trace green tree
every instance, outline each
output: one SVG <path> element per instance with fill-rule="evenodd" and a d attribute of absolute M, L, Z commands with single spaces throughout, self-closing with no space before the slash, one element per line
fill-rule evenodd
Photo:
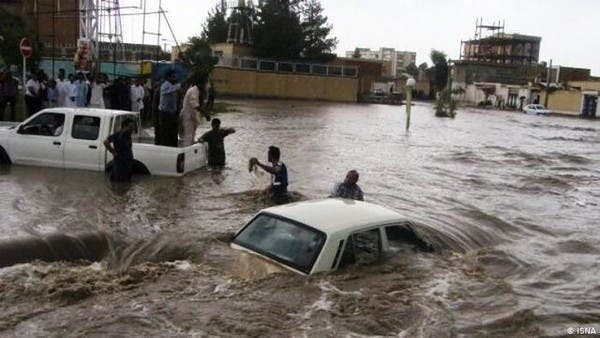
<path fill-rule="evenodd" d="M 360 48 L 356 47 L 352 55 L 352 58 L 361 58 Z"/>
<path fill-rule="evenodd" d="M 434 70 L 434 87 L 437 92 L 442 91 L 446 86 L 448 81 L 449 71 L 449 67 L 445 52 L 436 50 L 432 50 L 430 55 Z"/>
<path fill-rule="evenodd" d="M 327 23 L 328 18 L 323 13 L 323 8 L 318 0 L 309 0 L 302 5 L 302 21 L 301 25 L 304 33 L 304 47 L 301 53 L 302 57 L 310 60 L 329 61 L 335 58 L 335 55 L 331 53 L 338 43 L 337 39 L 328 37 L 332 29 L 331 25 Z"/>
<path fill-rule="evenodd" d="M 226 14 L 221 6 L 222 5 L 216 5 L 213 9 L 209 11 L 207 20 L 203 25 L 203 29 L 201 37 L 211 44 L 226 42 L 228 33 L 228 24 L 226 20 Z"/>
<path fill-rule="evenodd" d="M 20 53 L 19 46 L 20 42 L 23 37 L 28 37 L 33 45 L 33 53 L 28 62 L 28 69 L 36 69 L 41 53 L 41 44 L 38 42 L 36 34 L 30 29 L 32 28 L 26 26 L 24 21 L 20 16 L 12 14 L 12 13 L 2 8 L 0 8 L 0 32 L 0 61 L 3 61 L 6 66 L 22 64 L 22 57 Z"/>
<path fill-rule="evenodd" d="M 407 73 L 414 77 L 414 78 L 418 77 L 419 73 L 419 69 L 417 67 L 414 63 L 410 63 L 406 68 L 406 73 Z"/>
<path fill-rule="evenodd" d="M 196 76 L 210 74 L 215 64 L 215 59 L 212 55 L 210 45 L 207 40 L 200 37 L 191 37 L 185 45 L 183 52 L 181 54 L 181 60 L 185 67 L 190 70 L 192 76 Z"/>
<path fill-rule="evenodd" d="M 254 31 L 254 54 L 259 57 L 283 59 L 299 59 L 305 45 L 303 28 L 301 22 L 298 8 L 301 1 L 281 0 L 263 0 L 259 6 Z"/>
<path fill-rule="evenodd" d="M 426 71 L 428 68 L 428 66 L 426 62 L 421 63 L 418 67 L 419 71 Z"/>

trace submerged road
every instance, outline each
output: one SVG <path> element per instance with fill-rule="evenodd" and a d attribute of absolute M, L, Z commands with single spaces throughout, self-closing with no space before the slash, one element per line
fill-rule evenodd
<path fill-rule="evenodd" d="M 404 107 L 277 101 L 234 101 L 237 112 L 222 114 L 223 127 L 234 127 L 238 132 L 225 140 L 228 167 L 220 172 L 203 170 L 179 179 L 137 176 L 130 185 L 113 186 L 102 173 L 14 166 L 0 168 L 0 240 L 9 241 L 27 236 L 100 232 L 110 237 L 109 252 L 98 262 L 34 262 L 0 269 L 0 336 L 124 335 L 317 336 L 371 335 L 432 336 L 565 336 L 569 327 L 589 327 L 600 333 L 600 231 L 600 121 L 526 115 L 517 113 L 470 109 L 459 110 L 456 119 L 435 118 L 431 104 L 414 105 L 410 131 L 406 134 Z M 358 169 L 366 200 L 393 208 L 419 223 L 420 230 L 437 249 L 433 254 L 407 249 L 373 266 L 356 267 L 330 274 L 306 278 L 286 272 L 275 273 L 256 259 L 228 249 L 227 238 L 266 203 L 255 193 L 268 183 L 268 175 L 248 173 L 247 160 L 254 156 L 265 160 L 268 145 L 279 145 L 291 179 L 289 189 L 306 199 L 324 197 L 349 169 Z"/>

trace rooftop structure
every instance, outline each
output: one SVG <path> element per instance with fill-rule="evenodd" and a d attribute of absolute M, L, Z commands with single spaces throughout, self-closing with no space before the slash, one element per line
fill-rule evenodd
<path fill-rule="evenodd" d="M 500 64 L 529 65 L 536 65 L 539 60 L 541 37 L 518 34 L 506 34 L 504 23 L 495 23 L 491 25 L 487 25 L 483 24 L 482 20 L 477 20 L 475 37 L 471 40 L 461 41 L 461 49 L 460 60 Z"/>

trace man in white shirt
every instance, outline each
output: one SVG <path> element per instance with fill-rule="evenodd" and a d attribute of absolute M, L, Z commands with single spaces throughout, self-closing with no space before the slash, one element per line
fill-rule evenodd
<path fill-rule="evenodd" d="M 42 106 L 41 91 L 42 93 L 42 84 L 38 80 L 37 74 L 32 73 L 30 79 L 26 82 L 26 86 L 25 101 L 27 113 L 27 117 L 31 116 L 41 110 Z"/>
<path fill-rule="evenodd" d="M 205 117 L 207 121 L 210 121 L 210 117 L 207 111 L 202 108 L 202 96 L 200 88 L 203 88 L 206 81 L 206 77 L 198 79 L 186 92 L 183 101 L 182 109 L 180 115 L 180 135 L 183 141 L 183 147 L 193 144 L 195 138 L 196 130 L 200 122 L 198 118 L 198 113 L 201 113 Z"/>
<path fill-rule="evenodd" d="M 143 99 L 145 94 L 144 89 L 139 78 L 137 80 L 136 78 L 134 84 L 131 85 L 130 90 L 131 111 L 136 112 L 140 112 L 143 108 Z"/>
<path fill-rule="evenodd" d="M 65 70 L 61 68 L 59 71 L 58 76 L 56 82 L 56 86 L 58 97 L 57 102 L 57 106 L 60 107 L 64 107 L 66 104 L 68 81 L 65 77 Z"/>
<path fill-rule="evenodd" d="M 64 106 L 67 107 L 76 107 L 77 85 L 76 87 L 75 78 L 73 74 L 69 74 L 69 80 L 65 87 L 65 102 Z"/>
<path fill-rule="evenodd" d="M 97 74 L 91 85 L 91 94 L 89 106 L 91 108 L 105 108 L 103 93 L 107 85 L 105 83 L 103 74 Z"/>

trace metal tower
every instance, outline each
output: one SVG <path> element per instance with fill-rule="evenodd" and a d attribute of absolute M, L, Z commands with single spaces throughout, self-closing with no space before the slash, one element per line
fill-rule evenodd
<path fill-rule="evenodd" d="M 256 11 L 252 0 L 239 0 L 236 6 L 235 1 L 228 4 L 224 1 L 222 1 L 222 7 L 226 14 L 227 7 L 231 8 L 231 13 L 229 16 L 229 24 L 227 40 L 228 43 L 235 43 L 249 45 L 253 45 L 253 22 L 252 17 Z"/>

